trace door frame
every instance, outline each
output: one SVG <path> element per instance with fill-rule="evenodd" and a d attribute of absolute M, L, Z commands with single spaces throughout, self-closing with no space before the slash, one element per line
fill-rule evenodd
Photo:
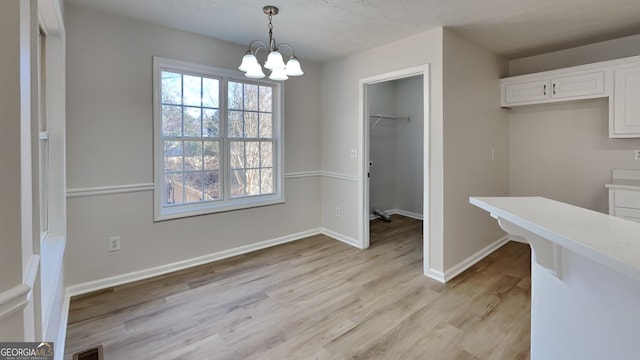
<path fill-rule="evenodd" d="M 359 215 L 358 246 L 363 249 L 370 248 L 369 209 L 369 196 L 368 165 L 370 160 L 369 147 L 369 126 L 368 99 L 367 86 L 382 82 L 397 80 L 422 75 L 423 77 L 423 112 L 424 124 L 423 149 L 423 222 L 424 268 L 428 269 L 429 230 L 428 232 L 430 202 L 429 189 L 429 176 L 430 170 L 429 163 L 429 135 L 430 113 L 429 109 L 430 87 L 429 64 L 421 65 L 397 70 L 361 79 L 359 83 L 359 116 L 361 120 L 359 128 L 359 150 L 361 157 L 358 186 L 359 190 Z"/>

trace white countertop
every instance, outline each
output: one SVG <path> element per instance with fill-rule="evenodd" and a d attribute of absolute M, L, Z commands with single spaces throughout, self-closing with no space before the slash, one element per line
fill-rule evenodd
<path fill-rule="evenodd" d="M 493 217 L 503 219 L 590 259 L 628 276 L 635 280 L 640 282 L 640 224 L 612 216 L 560 202 L 540 197 L 471 197 L 470 203 L 490 212 Z"/>

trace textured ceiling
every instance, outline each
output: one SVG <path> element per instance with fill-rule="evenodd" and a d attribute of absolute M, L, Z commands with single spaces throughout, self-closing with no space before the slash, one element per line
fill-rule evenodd
<path fill-rule="evenodd" d="M 512 59 L 640 33 L 640 0 L 359 0 L 239 0 L 66 0 L 67 3 L 82 5 L 245 45 L 255 39 L 267 41 L 267 19 L 262 10 L 263 5 L 274 5 L 280 7 L 280 14 L 273 18 L 274 34 L 278 42 L 291 43 L 300 58 L 321 62 L 382 44 L 441 26 L 449 27 L 459 34 L 505 57 Z"/>

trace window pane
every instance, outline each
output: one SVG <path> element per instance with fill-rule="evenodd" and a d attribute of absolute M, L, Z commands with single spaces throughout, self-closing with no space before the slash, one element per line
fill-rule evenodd
<path fill-rule="evenodd" d="M 245 112 L 244 121 L 245 121 L 244 126 L 245 137 L 250 138 L 258 138 L 258 113 L 252 112 Z"/>
<path fill-rule="evenodd" d="M 242 83 L 233 82 L 229 81 L 228 84 L 228 109 L 242 110 L 243 106 L 243 88 Z"/>
<path fill-rule="evenodd" d="M 232 169 L 241 169 L 245 168 L 245 161 L 244 142 L 233 141 L 230 145 L 230 161 Z"/>
<path fill-rule="evenodd" d="M 261 169 L 261 193 L 264 194 L 269 194 L 274 192 L 273 187 L 273 170 L 271 169 Z"/>
<path fill-rule="evenodd" d="M 201 137 L 202 135 L 201 128 L 202 130 L 201 112 L 201 108 L 189 107 L 184 107 L 184 128 L 183 132 L 185 137 Z"/>
<path fill-rule="evenodd" d="M 204 170 L 216 170 L 220 169 L 219 152 L 219 143 L 217 142 L 206 141 L 204 144 Z"/>
<path fill-rule="evenodd" d="M 264 86 L 260 86 L 259 91 L 260 96 L 259 99 L 259 110 L 262 112 L 272 112 L 272 88 L 270 87 Z"/>
<path fill-rule="evenodd" d="M 246 170 L 247 188 L 247 195 L 260 195 L 260 185 L 261 181 L 260 174 L 260 170 L 256 169 L 252 170 Z"/>
<path fill-rule="evenodd" d="M 208 137 L 220 137 L 219 130 L 219 111 L 215 109 L 206 109 L 206 108 L 202 110 L 203 122 L 203 135 L 201 136 Z"/>
<path fill-rule="evenodd" d="M 183 101 L 184 105 L 201 106 L 201 77 L 187 75 L 183 75 Z"/>
<path fill-rule="evenodd" d="M 240 197 L 245 196 L 245 170 L 231 170 L 231 197 Z"/>
<path fill-rule="evenodd" d="M 243 113 L 240 111 L 228 111 L 228 123 L 227 136 L 230 138 L 238 138 L 243 137 Z"/>
<path fill-rule="evenodd" d="M 183 161 L 182 142 L 180 141 L 164 141 L 164 159 L 165 157 L 164 166 L 164 172 L 181 172 L 182 170 Z"/>
<path fill-rule="evenodd" d="M 203 172 L 186 172 L 185 175 L 185 179 L 184 183 L 185 187 L 184 190 L 184 202 L 197 202 L 203 200 Z"/>
<path fill-rule="evenodd" d="M 183 187 L 182 183 L 183 177 L 182 172 L 177 174 L 166 174 L 164 177 L 164 192 L 163 196 L 165 204 L 178 204 L 182 203 L 183 194 L 182 191 Z"/>
<path fill-rule="evenodd" d="M 260 121 L 259 128 L 260 128 L 259 137 L 262 138 L 272 138 L 273 130 L 272 132 L 273 126 L 272 114 L 262 113 L 259 114 Z"/>
<path fill-rule="evenodd" d="M 262 142 L 260 145 L 260 154 L 261 162 L 260 166 L 263 167 L 273 167 L 273 143 L 269 142 Z"/>
<path fill-rule="evenodd" d="M 163 71 L 161 73 L 161 89 L 162 95 L 161 100 L 163 104 L 181 104 L 182 94 L 181 84 L 182 74 Z"/>
<path fill-rule="evenodd" d="M 258 86 L 250 84 L 244 84 L 244 110 L 248 110 L 257 111 L 258 109 Z"/>
<path fill-rule="evenodd" d="M 204 186 L 205 200 L 217 200 L 221 198 L 221 195 L 219 179 L 219 172 L 215 171 L 205 171 L 204 174 Z"/>
<path fill-rule="evenodd" d="M 206 107 L 215 108 L 219 108 L 219 80 L 207 78 L 203 78 L 202 106 Z"/>
<path fill-rule="evenodd" d="M 164 105 L 162 107 L 162 131 L 164 136 L 178 137 L 182 135 L 182 106 Z"/>
<path fill-rule="evenodd" d="M 246 142 L 246 168 L 260 168 L 260 149 L 259 142 L 255 141 Z"/>
<path fill-rule="evenodd" d="M 203 143 L 199 141 L 185 141 L 184 144 L 185 162 L 184 166 L 185 170 L 203 170 Z"/>

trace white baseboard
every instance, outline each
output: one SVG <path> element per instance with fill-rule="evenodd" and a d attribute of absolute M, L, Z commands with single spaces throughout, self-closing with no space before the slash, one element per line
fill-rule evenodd
<path fill-rule="evenodd" d="M 415 219 L 419 220 L 423 220 L 423 214 L 420 214 L 403 210 L 397 209 L 395 209 L 391 211 L 391 214 L 396 214 Z"/>
<path fill-rule="evenodd" d="M 119 285 L 133 282 L 201 265 L 266 248 L 298 240 L 311 236 L 323 233 L 322 229 L 313 229 L 310 230 L 286 236 L 239 247 L 173 263 L 114 276 L 84 283 L 69 286 L 67 289 L 69 296 L 75 296 L 92 292 Z"/>
<path fill-rule="evenodd" d="M 421 214 L 411 212 L 403 210 L 397 209 L 393 209 L 389 210 L 385 210 L 386 213 L 390 215 L 400 215 L 418 220 L 423 220 L 423 215 Z M 378 217 L 373 214 L 369 215 L 370 220 L 374 220 Z"/>
<path fill-rule="evenodd" d="M 344 235 L 325 228 L 321 228 L 320 233 L 335 239 L 344 243 L 351 246 L 361 249 L 364 249 L 361 245 L 358 240 L 349 237 Z"/>
<path fill-rule="evenodd" d="M 427 269 L 429 270 L 425 271 L 425 276 L 426 276 L 437 281 L 441 283 L 445 283 L 445 274 L 440 271 L 439 271 L 432 269 Z"/>
<path fill-rule="evenodd" d="M 443 282 L 447 282 L 466 270 L 510 241 L 509 235 L 506 235 L 482 249 L 461 262 L 445 271 L 443 275 Z"/>

